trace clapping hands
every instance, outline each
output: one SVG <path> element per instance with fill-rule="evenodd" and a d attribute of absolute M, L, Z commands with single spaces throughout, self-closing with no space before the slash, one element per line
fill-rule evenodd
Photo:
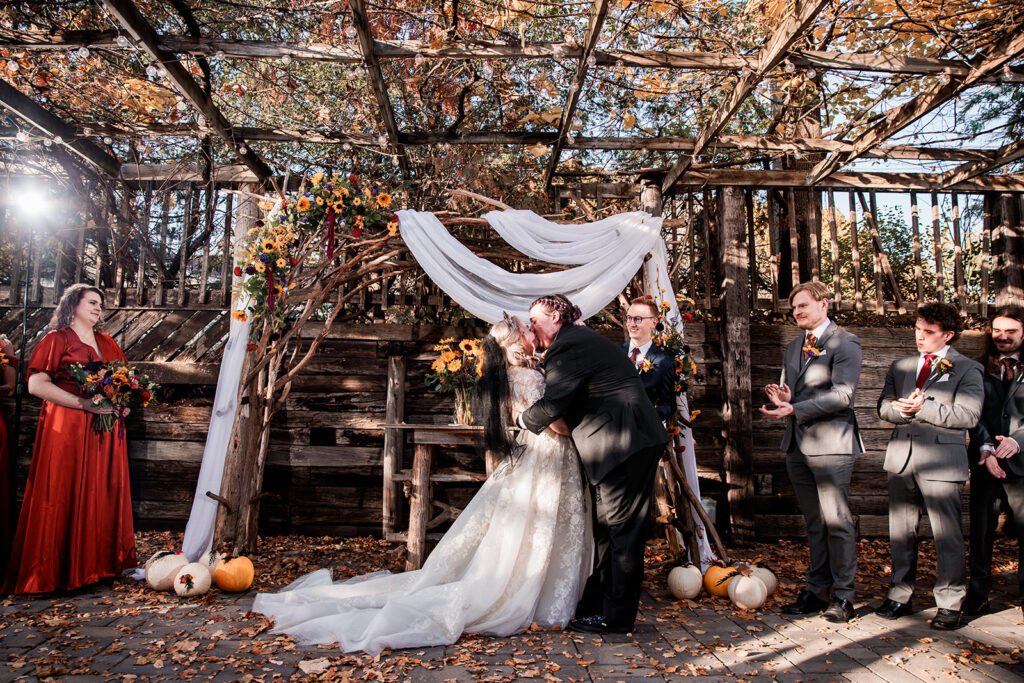
<path fill-rule="evenodd" d="M 772 418 L 782 418 L 793 414 L 794 410 L 790 402 L 792 399 L 792 393 L 787 384 L 778 385 L 774 384 L 765 385 L 765 393 L 769 402 L 775 405 L 775 408 L 769 409 L 766 405 L 762 405 L 759 410 L 764 416 Z"/>
<path fill-rule="evenodd" d="M 915 389 L 909 397 L 897 399 L 892 402 L 893 407 L 897 409 L 901 414 L 908 418 L 918 413 L 923 406 L 925 398 L 924 392 L 920 389 Z"/>

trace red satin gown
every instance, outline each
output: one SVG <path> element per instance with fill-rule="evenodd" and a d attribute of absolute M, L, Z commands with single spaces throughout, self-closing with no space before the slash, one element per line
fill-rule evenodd
<path fill-rule="evenodd" d="M 7 419 L 4 411 L 0 408 L 0 570 L 6 569 L 9 559 L 10 540 L 9 527 L 9 493 L 8 466 L 9 450 L 7 426 Z"/>
<path fill-rule="evenodd" d="M 112 433 L 98 433 L 92 427 L 93 414 L 44 401 L 39 419 L 31 467 L 4 586 L 4 593 L 34 593 L 69 590 L 120 574 L 122 570 L 136 566 L 136 560 L 125 432 L 116 428 Z M 79 395 L 78 383 L 68 372 L 69 364 L 126 359 L 113 338 L 97 331 L 95 336 L 103 358 L 98 358 L 94 349 L 83 343 L 70 327 L 49 332 L 34 349 L 27 371 L 28 376 L 45 371 L 56 386 Z"/>

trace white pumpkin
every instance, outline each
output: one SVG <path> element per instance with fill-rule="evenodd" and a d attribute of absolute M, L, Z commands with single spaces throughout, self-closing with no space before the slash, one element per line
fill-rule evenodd
<path fill-rule="evenodd" d="M 180 553 L 169 552 L 158 557 L 154 556 L 148 564 L 146 571 L 146 580 L 148 585 L 155 590 L 162 591 L 168 591 L 172 589 L 175 576 L 180 568 L 188 564 L 188 559 L 184 554 Z"/>
<path fill-rule="evenodd" d="M 667 582 L 669 590 L 676 599 L 693 599 L 699 594 L 702 586 L 702 574 L 699 567 L 692 564 L 674 567 L 668 575 Z"/>
<path fill-rule="evenodd" d="M 211 549 L 200 559 L 207 567 L 211 576 L 215 573 L 217 565 L 227 556 L 212 549 Z"/>
<path fill-rule="evenodd" d="M 204 594 L 209 590 L 212 583 L 212 577 L 208 567 L 204 562 L 194 562 L 187 564 L 180 568 L 174 578 L 173 587 L 176 594 L 181 597 L 187 597 Z"/>
<path fill-rule="evenodd" d="M 778 584 L 777 578 L 772 571 L 765 567 L 761 566 L 752 566 L 752 576 L 759 578 L 765 585 L 769 596 L 773 594 L 777 590 Z"/>
<path fill-rule="evenodd" d="M 763 605 L 767 598 L 768 593 L 765 585 L 757 576 L 745 575 L 741 573 L 730 580 L 728 587 L 728 594 L 733 603 L 741 609 L 747 610 L 758 609 Z"/>

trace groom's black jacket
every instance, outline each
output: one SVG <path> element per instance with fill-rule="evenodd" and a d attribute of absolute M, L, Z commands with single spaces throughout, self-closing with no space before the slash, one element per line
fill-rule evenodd
<path fill-rule="evenodd" d="M 669 437 L 647 395 L 635 367 L 617 345 L 592 329 L 582 326 L 567 325 L 560 329 L 544 357 L 546 388 L 544 397 L 522 414 L 522 423 L 532 431 L 539 434 L 560 416 L 565 419 L 590 481 L 597 484 L 612 470 L 638 451 L 669 442 Z"/>

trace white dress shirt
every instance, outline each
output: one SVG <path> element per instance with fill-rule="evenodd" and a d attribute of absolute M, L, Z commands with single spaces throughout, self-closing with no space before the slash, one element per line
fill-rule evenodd
<path fill-rule="evenodd" d="M 638 355 L 634 364 L 638 367 L 644 359 L 653 343 L 652 339 L 638 348 L 631 339 L 627 355 L 631 356 L 634 349 L 639 348 L 640 353 Z"/>

